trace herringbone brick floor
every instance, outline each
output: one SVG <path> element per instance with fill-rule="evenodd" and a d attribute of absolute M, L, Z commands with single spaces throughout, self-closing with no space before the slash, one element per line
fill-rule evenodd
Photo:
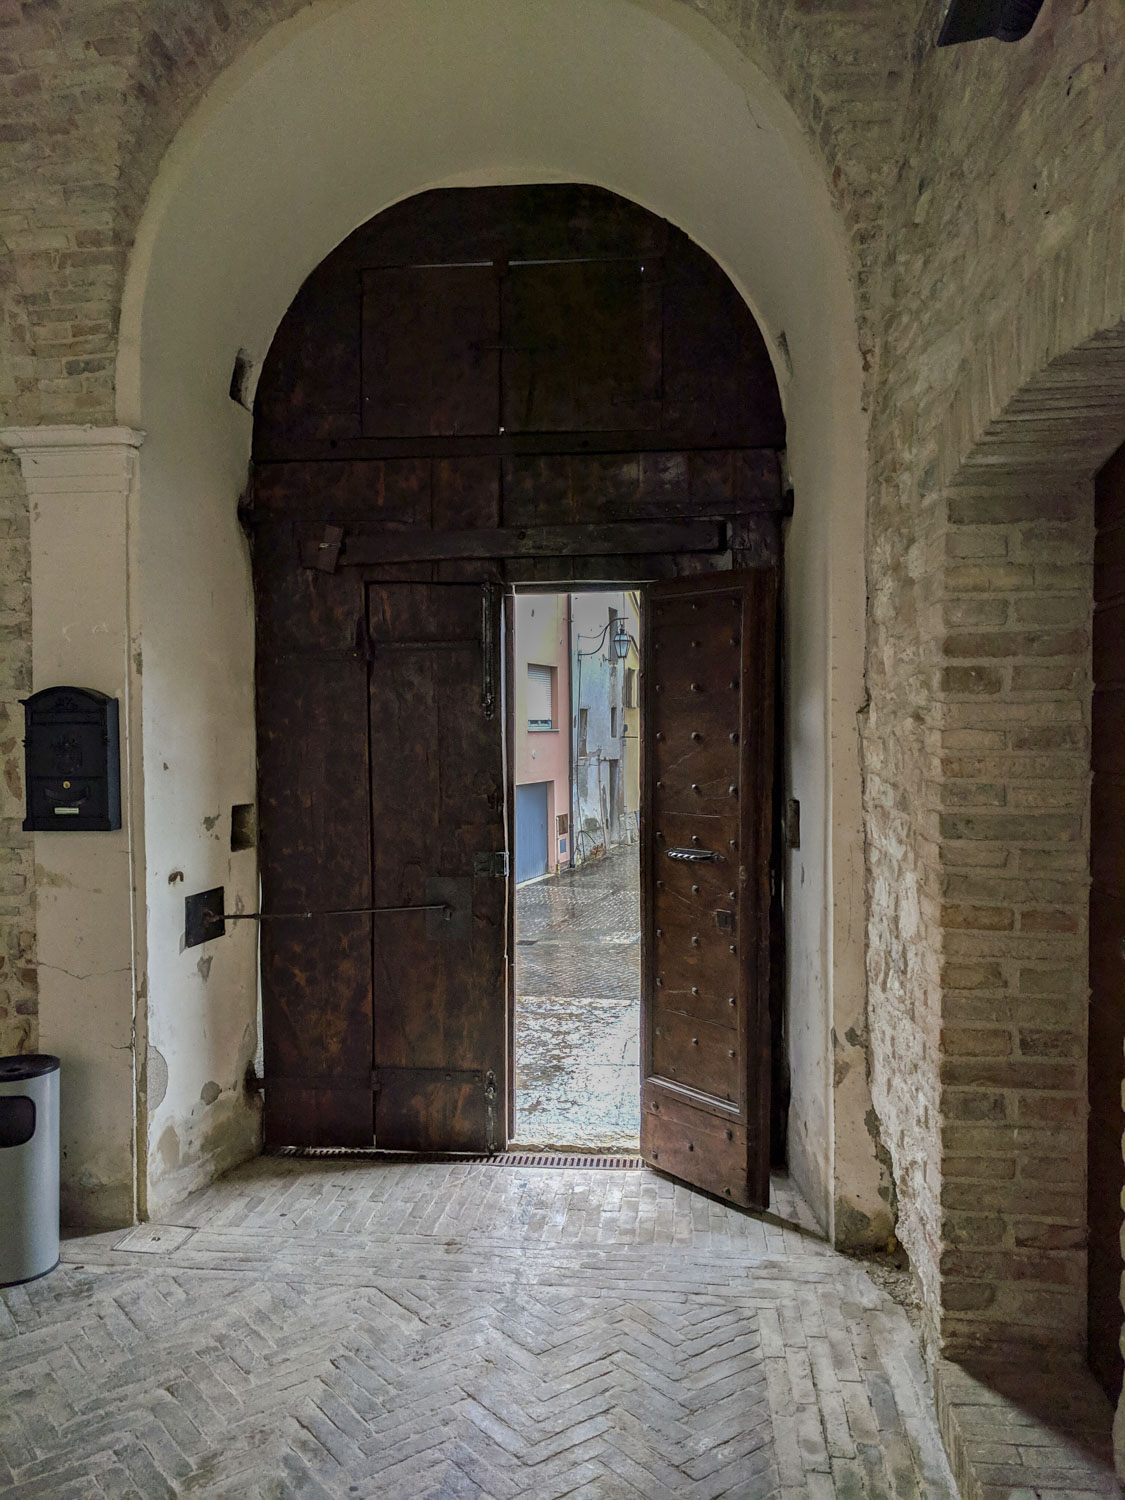
<path fill-rule="evenodd" d="M 748 1217 L 646 1171 L 551 1171 L 483 1165 L 385 1165 L 362 1161 L 260 1158 L 181 1206 L 171 1227 L 70 1239 L 57 1273 L 0 1295 L 0 1495 L 31 1497 L 410 1497 L 746 1497 L 953 1498 L 923 1366 L 907 1318 L 857 1264 L 837 1255 L 800 1225 L 809 1221 L 783 1181 L 776 1184 L 774 1216 Z"/>

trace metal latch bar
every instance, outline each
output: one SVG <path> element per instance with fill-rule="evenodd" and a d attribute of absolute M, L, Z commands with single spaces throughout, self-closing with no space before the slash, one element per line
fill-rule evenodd
<path fill-rule="evenodd" d="M 459 897 L 453 890 L 431 889 L 428 881 L 425 894 L 433 899 L 425 903 L 315 910 L 251 912 L 225 912 L 225 888 L 220 886 L 185 897 L 184 947 L 190 948 L 223 936 L 226 931 L 226 923 L 234 921 L 309 920 L 319 917 L 390 914 L 420 912 L 426 915 L 427 935 L 432 938 L 451 939 L 458 927 Z M 466 877 L 466 882 L 471 885 L 471 878 Z"/>
<path fill-rule="evenodd" d="M 204 911 L 204 917 L 214 921 L 292 919 L 307 919 L 319 916 L 328 916 L 440 911 L 445 913 L 445 920 L 450 920 L 454 909 L 447 903 L 432 903 L 430 904 L 332 909 L 316 911 L 232 913 Z"/>

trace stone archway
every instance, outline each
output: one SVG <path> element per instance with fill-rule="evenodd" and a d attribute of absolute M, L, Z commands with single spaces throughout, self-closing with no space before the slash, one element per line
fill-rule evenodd
<path fill-rule="evenodd" d="M 939 1348 L 951 1358 L 1009 1358 L 1033 1345 L 1046 1358 L 1082 1359 L 1085 1345 L 1085 1201 L 1090 725 L 1094 475 L 1125 438 L 1125 333 L 1119 218 L 1046 267 L 975 352 L 937 431 L 926 435 L 934 458 L 917 496 L 917 543 L 906 588 L 911 627 L 891 646 L 892 593 L 906 575 L 889 567 L 876 586 L 872 622 L 872 706 L 864 737 L 871 822 L 873 1041 L 874 1095 L 886 1122 L 899 1185 L 900 1233 L 920 1277 Z M 894 775 L 911 818 L 897 822 L 879 808 L 880 789 Z M 908 1058 L 926 1071 L 908 1103 L 899 1084 Z"/>
<path fill-rule="evenodd" d="M 886 1185 L 870 1123 L 863 1010 L 859 772 L 852 722 L 862 695 L 862 535 L 864 422 L 852 293 L 832 207 L 792 116 L 768 84 L 696 14 L 649 5 L 542 7 L 479 6 L 461 20 L 426 0 L 355 4 L 286 22 L 226 74 L 169 150 L 140 227 L 124 296 L 118 369 L 119 417 L 148 433 L 141 453 L 130 610 L 146 667 L 138 731 L 144 742 L 144 845 L 137 850 L 148 999 L 139 1023 L 144 1202 L 154 1209 L 208 1176 L 223 1142 L 210 1136 L 200 1093 L 215 1078 L 230 1099 L 254 1038 L 254 955 L 248 938 L 217 952 L 205 978 L 181 947 L 183 891 L 225 882 L 232 897 L 253 898 L 252 861 L 235 865 L 207 822 L 251 795 L 249 586 L 234 510 L 248 458 L 249 416 L 227 396 L 237 349 L 260 355 L 304 274 L 357 224 L 400 197 L 434 185 L 569 180 L 608 186 L 686 229 L 726 270 L 752 306 L 774 350 L 788 416 L 792 481 L 811 501 L 789 535 L 790 790 L 802 803 L 803 848 L 794 858 L 790 986 L 803 999 L 792 1024 L 794 1158 L 800 1182 L 837 1238 L 858 1244 L 887 1236 Z M 146 1093 L 145 1055 L 169 1069 L 159 1103 Z"/>

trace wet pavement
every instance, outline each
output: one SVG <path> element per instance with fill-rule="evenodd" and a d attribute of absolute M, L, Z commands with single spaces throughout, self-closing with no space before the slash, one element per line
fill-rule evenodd
<path fill-rule="evenodd" d="M 640 936 L 638 847 L 621 845 L 602 859 L 518 888 L 516 898 L 516 1138 L 519 1145 L 636 1151 L 639 1141 Z"/>

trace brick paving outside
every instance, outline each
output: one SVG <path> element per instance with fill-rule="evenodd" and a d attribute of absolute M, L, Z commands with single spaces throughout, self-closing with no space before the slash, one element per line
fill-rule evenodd
<path fill-rule="evenodd" d="M 638 847 L 625 845 L 612 850 L 605 858 L 516 889 L 516 1137 L 520 1144 L 585 1147 L 597 1150 L 636 1150 L 639 1143 L 640 932 Z"/>
<path fill-rule="evenodd" d="M 452 1163 L 394 1165 L 339 1159 L 258 1158 L 178 1207 L 177 1228 L 71 1238 L 55 1274 L 0 1294 L 0 1496 L 147 1499 L 151 1497 L 410 1497 L 590 1497 L 737 1497 L 741 1500 L 951 1500 L 956 1495 L 937 1433 L 931 1389 L 908 1318 L 860 1266 L 829 1249 L 784 1179 L 774 1183 L 774 1214 L 746 1215 L 644 1170 L 556 1171 Z"/>

